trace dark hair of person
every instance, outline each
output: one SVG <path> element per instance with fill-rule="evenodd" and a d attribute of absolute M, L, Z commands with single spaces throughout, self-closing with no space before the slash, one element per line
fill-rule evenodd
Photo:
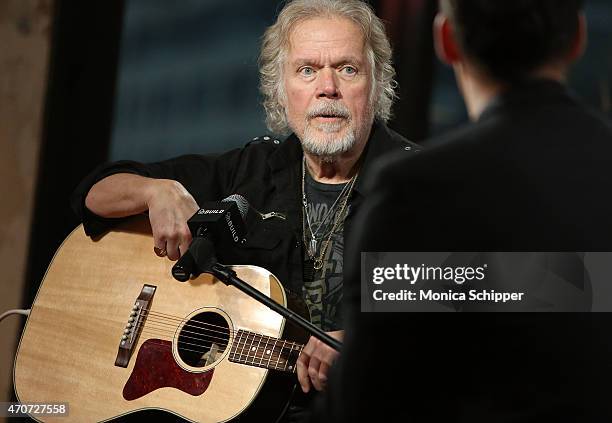
<path fill-rule="evenodd" d="M 442 11 L 450 18 L 460 47 L 466 56 L 477 63 L 492 77 L 502 81 L 510 82 L 527 78 L 530 73 L 542 65 L 563 57 L 572 47 L 578 28 L 578 14 L 583 6 L 583 0 L 441 0 Z"/>

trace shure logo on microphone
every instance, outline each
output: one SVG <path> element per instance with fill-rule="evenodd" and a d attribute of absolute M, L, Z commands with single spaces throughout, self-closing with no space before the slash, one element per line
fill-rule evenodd
<path fill-rule="evenodd" d="M 237 232 L 231 219 L 231 213 L 227 212 L 225 216 L 226 221 L 230 230 L 234 242 L 238 242 L 239 240 L 237 233 Z"/>
<path fill-rule="evenodd" d="M 224 210 L 208 209 L 202 209 L 198 211 L 198 214 L 220 214 L 224 212 Z"/>

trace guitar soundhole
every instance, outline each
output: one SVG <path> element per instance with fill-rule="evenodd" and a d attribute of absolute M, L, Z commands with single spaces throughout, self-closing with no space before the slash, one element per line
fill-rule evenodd
<path fill-rule="evenodd" d="M 217 313 L 206 311 L 193 316 L 182 327 L 179 333 L 177 347 L 178 353 L 181 359 L 188 365 L 194 367 L 205 367 L 213 364 L 221 359 L 229 341 L 229 327 L 227 322 L 224 317 Z"/>

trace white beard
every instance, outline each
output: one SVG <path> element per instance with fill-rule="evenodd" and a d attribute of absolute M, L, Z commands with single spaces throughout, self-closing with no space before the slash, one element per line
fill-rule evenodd
<path fill-rule="evenodd" d="M 329 159 L 325 161 L 332 161 L 335 157 L 344 153 L 350 150 L 354 147 L 357 138 L 354 128 L 349 121 L 349 126 L 341 136 L 338 130 L 341 125 L 333 123 L 321 124 L 318 129 L 314 128 L 311 124 L 307 123 L 301 141 L 303 150 L 310 154 L 323 157 Z"/>
<path fill-rule="evenodd" d="M 301 138 L 302 147 L 305 152 L 320 157 L 329 162 L 333 162 L 336 157 L 352 149 L 356 142 L 357 138 L 357 132 L 349 110 L 344 104 L 335 101 L 319 103 L 307 111 L 304 123 L 304 132 Z M 338 123 L 329 122 L 320 124 L 314 123 L 314 118 L 324 114 L 337 116 L 345 119 Z M 345 134 L 340 134 L 342 130 Z"/>

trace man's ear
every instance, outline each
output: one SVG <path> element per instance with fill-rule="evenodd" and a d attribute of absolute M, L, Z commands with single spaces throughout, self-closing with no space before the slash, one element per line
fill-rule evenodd
<path fill-rule="evenodd" d="M 586 48 L 588 36 L 587 35 L 587 23 L 586 18 L 583 12 L 580 12 L 577 17 L 578 21 L 578 25 L 575 38 L 574 38 L 571 49 L 569 51 L 567 58 L 570 63 L 578 60 L 583 54 Z"/>
<path fill-rule="evenodd" d="M 442 13 L 438 13 L 434 19 L 433 28 L 433 35 L 435 51 L 439 59 L 443 62 L 449 65 L 452 65 L 459 61 L 461 57 L 459 51 L 455 38 L 453 27 L 448 17 Z"/>

